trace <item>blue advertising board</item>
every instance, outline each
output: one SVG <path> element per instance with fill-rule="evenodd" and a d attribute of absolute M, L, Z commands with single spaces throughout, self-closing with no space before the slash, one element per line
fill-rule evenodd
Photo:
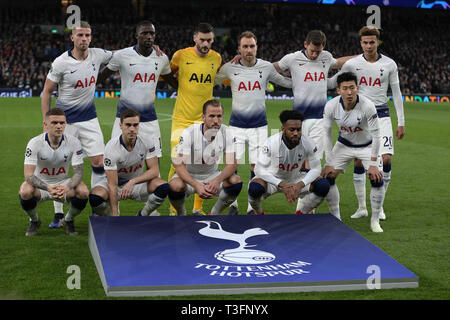
<path fill-rule="evenodd" d="M 379 288 L 405 288 L 418 286 L 418 277 L 388 255 L 336 218 L 328 214 L 309 215 L 224 216 L 144 217 L 90 217 L 89 246 L 106 294 L 112 296 L 137 296 L 284 292 L 347 290 Z"/>

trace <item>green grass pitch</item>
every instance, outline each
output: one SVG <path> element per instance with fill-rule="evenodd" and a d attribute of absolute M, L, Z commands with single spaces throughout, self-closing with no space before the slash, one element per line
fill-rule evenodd
<path fill-rule="evenodd" d="M 162 297 L 162 299 L 311 299 L 363 299 L 367 300 L 380 299 L 450 299 L 450 228 L 449 217 L 450 199 L 448 189 L 448 170 L 450 155 L 450 103 L 405 103 L 406 125 L 406 135 L 402 141 L 395 140 L 395 154 L 392 167 L 392 178 L 385 201 L 384 208 L 388 218 L 382 225 L 385 233 L 375 234 L 370 231 L 368 218 L 354 220 L 350 218 L 357 206 L 353 188 L 351 167 L 337 180 L 341 197 L 341 220 L 420 277 L 418 289 L 371 290 L 357 291 L 217 296 Z M 23 164 L 25 148 L 28 140 L 42 132 L 40 98 L 0 98 L 1 113 L 0 122 L 2 164 L 0 168 L 1 185 L 0 200 L 0 258 L 0 299 L 107 299 L 88 247 L 88 218 L 90 211 L 89 205 L 76 220 L 76 227 L 80 234 L 78 237 L 67 237 L 62 229 L 52 230 L 47 227 L 53 217 L 53 202 L 47 202 L 37 207 L 42 223 L 39 236 L 31 238 L 24 237 L 29 221 L 19 204 L 18 195 L 19 186 L 23 181 Z M 161 176 L 166 179 L 170 162 L 169 156 L 171 116 L 174 103 L 172 99 L 160 99 L 156 104 L 162 134 L 164 154 L 161 163 Z M 96 104 L 99 118 L 105 138 L 105 142 L 109 141 L 117 103 L 117 99 L 97 99 Z M 267 214 L 291 213 L 295 212 L 295 205 L 289 205 L 282 194 L 278 194 L 262 204 Z M 280 129 L 278 115 L 281 110 L 291 108 L 292 101 L 267 101 L 269 129 Z M 68 277 L 67 268 L 72 265 L 80 266 L 81 273 L 81 289 L 69 290 L 66 284 Z M 121 204 L 121 215 L 135 215 L 141 204 L 126 201 Z M 245 187 L 238 200 L 242 215 L 247 207 L 247 193 Z M 245 186 L 249 177 L 249 165 L 242 165 L 239 170 Z M 231 99 L 222 99 L 225 109 L 225 124 L 229 120 Z M 90 178 L 90 165 L 86 159 L 84 182 L 89 186 Z M 168 214 L 168 200 L 158 210 L 164 215 Z M 204 207 L 207 211 L 213 206 L 213 200 L 205 201 Z M 318 213 L 329 212 L 323 203 L 318 209 Z M 187 203 L 188 212 L 192 207 L 192 196 Z M 391 104 L 391 112 L 396 126 L 395 112 Z M 368 182 L 367 191 L 371 190 Z"/>

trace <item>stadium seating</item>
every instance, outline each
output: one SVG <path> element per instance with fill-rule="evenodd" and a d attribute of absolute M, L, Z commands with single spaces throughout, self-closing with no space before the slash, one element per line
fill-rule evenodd
<path fill-rule="evenodd" d="M 135 44 L 134 26 L 138 21 L 146 19 L 153 21 L 157 32 L 156 42 L 169 57 L 178 49 L 192 45 L 192 28 L 200 21 L 210 22 L 216 29 L 217 38 L 212 48 L 221 53 L 224 60 L 228 62 L 236 53 L 237 35 L 244 30 L 252 30 L 258 37 L 258 56 L 269 61 L 278 61 L 284 54 L 302 49 L 306 33 L 312 29 L 321 29 L 326 33 L 328 40 L 326 48 L 336 57 L 357 54 L 361 52 L 356 32 L 365 24 L 368 17 L 363 7 L 285 4 L 274 4 L 247 2 L 215 3 L 187 1 L 174 5 L 173 1 L 156 4 L 146 4 L 139 8 L 133 6 L 131 1 L 108 1 L 108 6 L 87 1 L 76 1 L 82 11 L 82 19 L 89 21 L 93 28 L 93 38 L 91 46 L 115 50 Z M 422 93 L 449 93 L 449 25 L 445 19 L 445 12 L 434 10 L 395 8 L 383 8 L 380 52 L 392 57 L 398 63 L 402 92 L 405 94 Z M 63 8 L 56 2 L 43 1 L 36 4 L 18 7 L 0 7 L 0 60 L 1 66 L 0 87 L 33 89 L 38 92 L 42 90 L 46 75 L 54 58 L 72 46 L 68 35 L 43 31 L 40 25 L 64 25 L 68 16 Z M 120 89 L 120 77 L 116 74 L 98 87 L 107 89 Z"/>

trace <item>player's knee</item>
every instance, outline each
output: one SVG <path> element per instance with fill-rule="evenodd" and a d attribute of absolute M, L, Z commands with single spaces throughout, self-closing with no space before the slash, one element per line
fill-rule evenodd
<path fill-rule="evenodd" d="M 89 191 L 87 187 L 88 186 L 83 185 L 79 185 L 76 189 L 76 193 L 75 194 L 77 198 L 84 199 L 88 199 L 89 195 Z"/>
<path fill-rule="evenodd" d="M 19 200 L 21 205 L 24 210 L 30 210 L 34 209 L 37 205 L 37 199 L 34 197 L 32 197 L 28 199 L 23 199 L 20 194 L 19 196 Z"/>
<path fill-rule="evenodd" d="M 158 197 L 161 198 L 166 198 L 169 192 L 170 188 L 170 187 L 169 183 L 162 183 L 157 187 L 153 193 Z"/>
<path fill-rule="evenodd" d="M 328 194 L 330 187 L 330 183 L 328 179 L 324 178 L 320 178 L 314 183 L 313 188 L 313 193 L 320 197 L 324 197 Z"/>
<path fill-rule="evenodd" d="M 382 187 L 384 183 L 383 180 L 377 181 L 370 179 L 371 186 L 374 188 L 380 188 Z"/>
<path fill-rule="evenodd" d="M 229 183 L 233 185 L 235 184 L 242 183 L 242 179 L 237 174 L 233 174 L 229 179 Z"/>
<path fill-rule="evenodd" d="M 94 194 L 89 194 L 89 202 L 92 208 L 98 207 L 99 206 L 103 204 L 106 200 L 101 197 L 101 196 Z"/>
<path fill-rule="evenodd" d="M 250 182 L 248 191 L 248 195 L 253 198 L 258 198 L 262 196 L 265 192 L 265 188 L 260 183 L 251 181 L 253 182 Z"/>
<path fill-rule="evenodd" d="M 20 197 L 27 200 L 32 198 L 33 196 L 34 191 L 34 187 L 29 184 L 25 182 L 21 185 L 19 192 Z"/>
<path fill-rule="evenodd" d="M 358 159 L 355 159 L 354 164 L 355 169 L 357 167 L 363 167 L 363 165 L 362 160 Z"/>
<path fill-rule="evenodd" d="M 229 196 L 238 196 L 242 188 L 242 183 L 241 181 L 237 183 L 235 183 L 223 189 Z"/>
<path fill-rule="evenodd" d="M 183 183 L 181 179 L 177 178 L 173 179 L 169 182 L 169 184 L 170 190 L 176 192 L 185 192 L 186 188 L 185 184 Z"/>
<path fill-rule="evenodd" d="M 391 154 L 384 154 L 383 153 L 382 158 L 383 165 L 391 164 Z"/>
<path fill-rule="evenodd" d="M 71 201 L 71 205 L 75 208 L 80 210 L 80 211 L 82 210 L 86 207 L 88 200 L 87 198 L 83 199 L 77 198 L 79 197 L 73 197 Z"/>

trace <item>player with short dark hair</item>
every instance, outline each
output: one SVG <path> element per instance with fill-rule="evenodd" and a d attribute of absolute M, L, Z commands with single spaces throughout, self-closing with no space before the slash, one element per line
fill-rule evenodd
<path fill-rule="evenodd" d="M 167 195 L 170 186 L 163 180 L 159 178 L 159 167 L 156 146 L 144 140 L 138 135 L 140 123 L 140 114 L 136 110 L 124 109 L 120 115 L 120 126 L 122 134 L 111 139 L 107 144 L 105 148 L 105 153 L 104 164 L 108 182 L 102 181 L 93 187 L 89 196 L 90 203 L 95 212 L 101 215 L 106 215 L 119 216 L 119 201 L 129 199 L 145 203 L 145 205 L 138 213 L 139 216 L 148 216 L 163 203 Z M 143 171 L 146 164 L 149 169 L 147 171 Z M 106 202 L 109 201 L 109 207 Z"/>
<path fill-rule="evenodd" d="M 86 185 L 82 182 L 83 174 L 83 151 L 79 140 L 72 136 L 64 133 L 66 125 L 66 117 L 64 111 L 59 108 L 53 108 L 45 113 L 44 120 L 44 126 L 45 132 L 33 138 L 28 142 L 25 155 L 24 170 L 25 181 L 20 188 L 19 195 L 21 206 L 30 218 L 30 224 L 25 236 L 35 236 L 41 223 L 37 210 L 37 204 L 44 201 L 51 200 L 70 204 L 70 208 L 62 222 L 65 226 L 67 235 L 77 235 L 74 224 L 74 218 L 86 207 L 89 191 Z M 70 164 L 74 172 L 72 178 L 68 176 Z"/>
<path fill-rule="evenodd" d="M 389 99 L 387 95 L 389 86 L 391 87 L 393 100 L 398 120 L 395 136 L 398 140 L 402 139 L 405 133 L 405 124 L 403 103 L 397 65 L 393 60 L 385 55 L 378 52 L 380 33 L 376 27 L 369 26 L 365 26 L 359 30 L 360 44 L 363 50 L 363 53 L 347 61 L 342 67 L 341 72 L 353 72 L 358 78 L 359 92 L 373 102 L 377 109 L 380 127 L 380 134 L 381 140 L 380 153 L 383 169 L 383 175 L 384 189 L 387 191 L 391 176 L 391 160 L 394 153 L 394 140 L 392 124 L 387 103 Z M 358 209 L 350 218 L 358 218 L 368 216 L 366 205 L 366 174 L 360 159 L 355 160 L 353 181 L 358 202 Z M 329 80 L 329 87 L 335 88 L 338 74 Z M 379 215 L 381 220 L 386 219 L 383 207 Z"/>
<path fill-rule="evenodd" d="M 235 172 L 237 168 L 234 146 L 235 139 L 227 132 L 227 126 L 222 124 L 223 116 L 223 107 L 219 101 L 212 99 L 204 103 L 202 117 L 203 123 L 196 123 L 185 130 L 181 136 L 177 148 L 178 155 L 171 160 L 177 172 L 169 182 L 170 186 L 169 199 L 178 215 L 186 215 L 185 199 L 195 193 L 204 199 L 211 199 L 217 195 L 218 199 L 211 211 L 212 216 L 219 214 L 225 209 L 236 199 L 242 188 L 242 180 Z M 221 161 L 225 154 L 225 166 L 222 171 L 218 171 L 218 165 Z"/>
<path fill-rule="evenodd" d="M 343 72 L 337 78 L 337 91 L 339 95 L 325 104 L 323 123 L 325 132 L 324 141 L 324 146 L 326 161 L 321 176 L 331 179 L 330 193 L 334 194 L 333 198 L 338 201 L 328 202 L 329 208 L 334 215 L 340 217 L 339 201 L 339 192 L 335 180 L 355 158 L 361 159 L 372 185 L 370 197 L 372 212 L 370 227 L 373 232 L 384 232 L 379 223 L 379 216 L 384 200 L 384 191 L 382 174 L 378 167 L 377 159 L 380 145 L 380 132 L 377 111 L 373 102 L 358 93 L 357 77 L 353 72 Z M 332 128 L 335 121 L 339 129 L 339 138 L 332 149 Z"/>
<path fill-rule="evenodd" d="M 307 213 L 316 207 L 321 203 L 328 192 L 330 185 L 327 179 L 319 177 L 321 170 L 321 163 L 317 153 L 318 149 L 312 139 L 302 134 L 302 124 L 304 120 L 303 114 L 296 110 L 284 110 L 280 115 L 280 120 L 282 124 L 282 131 L 269 137 L 265 143 L 263 149 L 258 158 L 255 168 L 255 172 L 256 176 L 250 181 L 248 192 L 248 200 L 257 214 L 265 214 L 262 208 L 262 201 L 272 195 L 279 192 L 283 192 L 289 203 L 294 203 L 302 194 L 305 198 L 296 214 Z M 302 176 L 300 172 L 302 165 L 305 160 L 309 161 L 311 169 L 306 175 Z"/>
<path fill-rule="evenodd" d="M 199 23 L 195 29 L 193 35 L 194 46 L 182 49 L 175 52 L 171 60 L 170 65 L 173 73 L 177 75 L 178 86 L 177 93 L 177 97 L 172 115 L 171 144 L 171 156 L 176 158 L 177 154 L 176 147 L 184 130 L 194 124 L 202 122 L 202 107 L 205 102 L 213 98 L 213 89 L 216 75 L 222 63 L 221 55 L 215 51 L 211 49 L 214 39 L 214 29 L 209 23 Z M 202 208 L 203 200 L 195 194 L 193 213 L 198 214 L 205 214 Z M 172 165 L 169 172 L 169 181 L 175 173 L 175 167 Z M 171 207 L 171 215 L 175 214 L 173 207 Z"/>

